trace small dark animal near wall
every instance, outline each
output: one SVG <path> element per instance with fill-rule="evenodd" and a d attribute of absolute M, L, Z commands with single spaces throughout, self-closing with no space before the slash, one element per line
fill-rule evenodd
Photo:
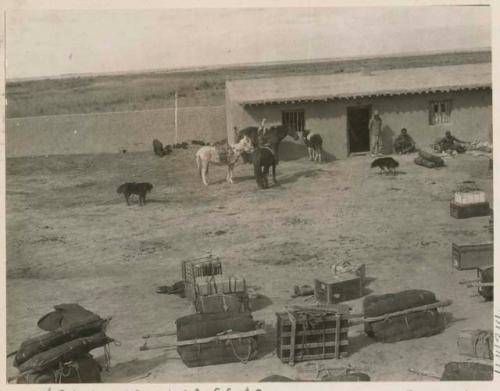
<path fill-rule="evenodd" d="M 119 194 L 123 194 L 125 198 L 127 205 L 130 205 L 129 200 L 130 196 L 134 194 L 139 196 L 139 205 L 145 205 L 146 201 L 146 194 L 152 191 L 153 185 L 149 183 L 124 183 L 118 187 L 117 192 Z"/>
<path fill-rule="evenodd" d="M 321 163 L 322 161 L 322 146 L 323 142 L 322 138 L 319 134 L 312 132 L 308 130 L 303 130 L 303 139 L 304 143 L 308 149 L 309 160 Z"/>
<path fill-rule="evenodd" d="M 396 173 L 396 168 L 399 167 L 399 163 L 394 159 L 390 157 L 382 157 L 384 158 L 379 158 L 374 160 L 371 164 L 371 168 L 378 167 L 380 168 L 380 173 L 385 172 L 389 173 L 390 171 L 394 176 Z"/>
<path fill-rule="evenodd" d="M 276 164 L 279 164 L 279 143 L 287 136 L 291 136 L 294 140 L 298 140 L 299 136 L 295 130 L 285 125 L 280 125 L 267 128 L 259 138 L 258 127 L 249 127 L 239 130 L 236 135 L 236 141 L 238 142 L 245 136 L 249 137 L 254 147 L 267 145 L 271 147 L 276 159 Z M 249 164 L 252 160 L 249 155 L 242 154 L 243 161 Z"/>
<path fill-rule="evenodd" d="M 276 158 L 273 151 L 270 147 L 264 146 L 256 149 L 253 154 L 254 173 L 258 186 L 263 189 L 270 187 L 268 183 L 269 168 L 272 167 L 273 181 L 275 185 L 277 184 L 276 177 Z"/>

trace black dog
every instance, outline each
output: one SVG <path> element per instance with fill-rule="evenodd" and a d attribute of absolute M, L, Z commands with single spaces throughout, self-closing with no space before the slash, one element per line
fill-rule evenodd
<path fill-rule="evenodd" d="M 139 196 L 139 205 L 145 205 L 146 201 L 146 194 L 149 193 L 153 189 L 153 185 L 149 183 L 125 183 L 118 187 L 117 192 L 119 194 L 124 194 L 127 205 L 129 205 L 129 199 L 130 195 L 134 194 Z"/>
<path fill-rule="evenodd" d="M 395 168 L 399 167 L 399 163 L 394 159 L 390 157 L 382 157 L 384 158 L 379 158 L 373 161 L 371 165 L 371 168 L 378 167 L 381 169 L 380 173 L 385 172 L 386 169 L 388 173 L 389 172 L 392 172 L 394 176 L 396 173 Z"/>

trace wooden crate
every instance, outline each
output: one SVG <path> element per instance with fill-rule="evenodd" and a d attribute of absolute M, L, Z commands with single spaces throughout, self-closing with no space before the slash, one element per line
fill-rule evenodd
<path fill-rule="evenodd" d="M 324 278 L 319 278 L 315 279 L 315 297 L 318 302 L 324 304 L 334 304 L 349 300 L 360 298 L 363 294 L 363 285 L 361 276 L 356 273 L 343 273 L 341 274 L 334 275 Z"/>
<path fill-rule="evenodd" d="M 349 324 L 346 316 L 349 310 L 346 306 L 346 309 L 337 313 L 317 313 L 305 311 L 293 311 L 276 313 L 277 319 L 277 354 L 283 363 L 288 363 L 292 365 L 296 362 L 324 359 L 341 358 L 348 356 L 348 334 Z"/>
<path fill-rule="evenodd" d="M 208 276 L 222 274 L 222 265 L 218 258 L 214 259 L 202 260 L 195 261 L 189 260 L 182 261 L 181 268 L 182 280 L 186 282 L 192 282 L 197 277 L 204 276 Z"/>
<path fill-rule="evenodd" d="M 470 217 L 488 216 L 490 213 L 490 207 L 489 202 L 478 203 L 462 205 L 452 201 L 450 204 L 450 215 L 457 219 L 472 218 Z"/>
<path fill-rule="evenodd" d="M 181 270 L 182 278 L 185 284 L 185 293 L 186 297 L 194 301 L 196 299 L 195 290 L 195 281 L 197 277 L 201 277 L 208 276 L 218 275 L 222 274 L 222 265 L 218 258 L 213 259 L 199 260 L 194 261 L 190 260 L 182 261 L 181 266 Z"/>
<path fill-rule="evenodd" d="M 452 266 L 458 270 L 472 270 L 481 267 L 489 266 L 493 265 L 493 242 L 486 242 L 482 243 L 460 245 L 452 242 Z"/>

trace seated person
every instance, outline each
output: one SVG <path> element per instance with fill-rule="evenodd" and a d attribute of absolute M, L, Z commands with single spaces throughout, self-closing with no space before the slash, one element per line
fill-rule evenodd
<path fill-rule="evenodd" d="M 464 145 L 463 145 L 465 142 L 457 139 L 456 137 L 452 136 L 450 131 L 446 131 L 445 136 L 445 137 L 440 140 L 438 144 L 441 151 L 441 152 L 452 151 L 456 151 L 457 153 L 461 153 L 465 152 L 466 149 Z"/>
<path fill-rule="evenodd" d="M 405 154 L 410 153 L 415 151 L 415 143 L 411 136 L 410 137 L 407 133 L 407 129 L 403 128 L 400 135 L 395 139 L 394 144 L 394 149 L 396 153 L 401 154 Z"/>

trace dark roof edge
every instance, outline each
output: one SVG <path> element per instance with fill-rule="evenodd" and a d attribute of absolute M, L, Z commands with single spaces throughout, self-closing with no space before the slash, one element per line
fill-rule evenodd
<path fill-rule="evenodd" d="M 345 99 L 352 99 L 368 97 L 386 96 L 407 95 L 414 94 L 443 93 L 457 91 L 469 90 L 488 89 L 492 88 L 491 83 L 487 84 L 481 84 L 469 86 L 464 86 L 446 87 L 411 90 L 387 91 L 379 93 L 351 94 L 316 96 L 293 98 L 273 99 L 269 99 L 250 101 L 244 101 L 236 102 L 243 106 L 253 106 L 267 104 L 280 104 L 295 103 L 310 102 L 327 101 Z"/>

